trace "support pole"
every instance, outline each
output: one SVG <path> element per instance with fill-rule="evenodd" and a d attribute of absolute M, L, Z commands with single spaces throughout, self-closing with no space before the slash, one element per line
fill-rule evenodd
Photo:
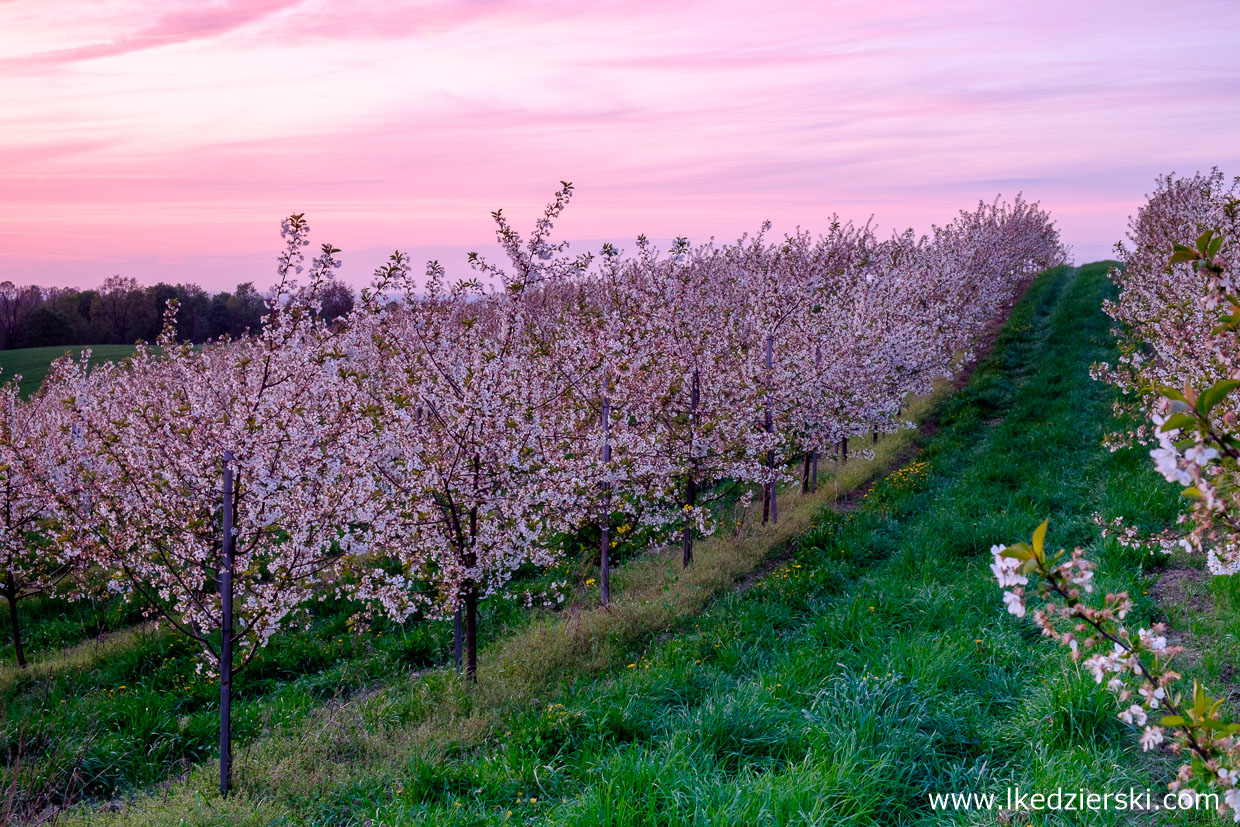
<path fill-rule="evenodd" d="M 462 670 L 463 666 L 463 645 L 464 641 L 462 608 L 459 602 L 454 613 L 453 624 L 453 663 L 458 672 Z"/>
<path fill-rule="evenodd" d="M 686 482 L 686 496 L 685 505 L 691 509 L 696 507 L 698 490 L 697 469 L 697 460 L 694 454 L 699 419 L 700 383 L 699 369 L 695 368 L 692 375 L 690 397 L 690 447 L 691 457 L 688 478 Z M 682 541 L 682 567 L 686 567 L 693 561 L 693 520 L 686 519 Z"/>
<path fill-rule="evenodd" d="M 225 451 L 223 457 L 222 524 L 222 561 L 219 580 L 222 616 L 220 662 L 220 791 L 222 796 L 227 796 L 231 788 L 232 774 L 231 723 L 231 698 L 233 623 L 233 577 L 235 541 L 233 534 L 234 523 L 233 504 L 234 493 L 232 464 L 234 457 L 230 451 Z"/>
<path fill-rule="evenodd" d="M 766 412 L 765 417 L 766 433 L 772 436 L 774 432 L 773 415 L 773 393 L 771 389 L 773 365 L 773 334 L 767 333 L 765 348 L 765 360 L 767 371 Z M 768 488 L 767 500 L 769 504 L 769 516 L 772 523 L 778 523 L 778 513 L 776 485 L 774 480 L 775 458 L 775 449 L 768 449 L 767 460 L 768 471 L 772 478 L 767 484 Z"/>
<path fill-rule="evenodd" d="M 605 606 L 610 602 L 610 525 L 611 503 L 611 481 L 605 477 L 601 484 L 602 491 L 600 521 L 600 578 L 601 604 Z M 610 435 L 610 396 L 604 391 L 602 398 L 602 406 L 601 417 L 603 434 L 601 456 L 605 475 L 610 473 L 611 454 Z"/>

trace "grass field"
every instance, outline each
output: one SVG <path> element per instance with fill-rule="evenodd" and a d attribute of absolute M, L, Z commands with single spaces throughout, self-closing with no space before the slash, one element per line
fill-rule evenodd
<path fill-rule="evenodd" d="M 1103 264 L 1049 271 L 1034 283 L 963 390 L 922 404 L 931 426 L 882 440 L 875 462 L 853 461 L 818 498 L 793 498 L 778 528 L 705 541 L 687 573 L 669 556 L 638 557 L 617 572 L 614 607 L 603 611 L 585 598 L 567 611 L 531 615 L 489 600 L 478 688 L 467 687 L 442 666 L 447 636 L 442 626 L 381 627 L 363 635 L 347 631 L 347 606 L 322 611 L 309 632 L 282 637 L 239 679 L 237 791 L 225 801 L 214 792 L 214 686 L 193 677 L 188 647 L 111 607 L 34 606 L 31 638 L 37 664 L 25 673 L 0 667 L 0 712 L 7 761 L 0 782 L 55 810 L 67 794 L 90 799 L 67 813 L 67 823 L 162 824 L 469 825 L 527 823 L 574 825 L 1206 824 L 1213 814 L 935 812 L 927 794 L 958 792 L 1161 789 L 1174 767 L 1171 757 L 1141 753 L 1110 698 L 1028 622 L 1007 616 L 988 568 L 990 544 L 1024 538 L 1048 515 L 1053 544 L 1087 547 L 1104 562 L 1106 590 L 1127 589 L 1136 597 L 1135 625 L 1166 618 L 1190 650 L 1186 671 L 1218 692 L 1234 681 L 1240 592 L 1230 581 L 1205 581 L 1193 559 L 1145 555 L 1099 539 L 1094 513 L 1153 529 L 1174 519 L 1178 491 L 1152 472 L 1143 451 L 1109 452 L 1101 443 L 1111 419 L 1111 389 L 1088 378 L 1089 364 L 1115 355 L 1101 301 L 1111 290 Z M 867 494 L 834 504 L 834 492 L 854 490 L 878 474 Z"/>
<path fill-rule="evenodd" d="M 75 359 L 80 356 L 83 347 L 54 347 L 30 348 L 0 351 L 0 381 L 9 381 L 15 374 L 22 377 L 19 385 L 22 395 L 29 396 L 38 390 L 52 362 L 69 352 Z M 133 345 L 96 345 L 88 347 L 92 353 L 92 358 L 98 360 L 118 360 L 126 358 L 134 352 Z"/>

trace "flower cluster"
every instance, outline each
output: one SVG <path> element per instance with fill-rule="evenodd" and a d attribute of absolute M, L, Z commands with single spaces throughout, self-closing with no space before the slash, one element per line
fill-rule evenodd
<path fill-rule="evenodd" d="M 1182 676 L 1172 668 L 1172 660 L 1183 648 L 1169 644 L 1163 624 L 1133 630 L 1124 623 L 1133 606 L 1127 593 L 1108 593 L 1100 599 L 1093 597 L 1094 565 L 1080 550 L 1051 552 L 1045 548 L 1046 521 L 1035 530 L 1031 542 L 993 546 L 991 570 L 1004 592 L 1004 601 L 1010 614 L 1023 618 L 1032 607 L 1031 618 L 1044 635 L 1062 644 L 1098 683 L 1115 695 L 1120 708 L 1119 719 L 1140 729 L 1139 743 L 1144 751 L 1164 746 L 1186 760 L 1169 786 L 1174 791 L 1182 788 L 1213 789 L 1221 793 L 1224 808 L 1240 823 L 1240 723 L 1229 721 L 1222 713 L 1223 699 L 1210 697 L 1196 681 L 1190 697 L 1175 689 Z M 1037 603 L 1031 606 L 1029 588 L 1036 587 Z"/>

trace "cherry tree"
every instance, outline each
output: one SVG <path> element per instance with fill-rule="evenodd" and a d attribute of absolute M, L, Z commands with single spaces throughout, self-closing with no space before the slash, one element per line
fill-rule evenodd
<path fill-rule="evenodd" d="M 82 559 L 79 547 L 60 542 L 61 531 L 38 477 L 40 473 L 55 474 L 59 485 L 71 495 L 75 495 L 73 479 L 57 461 L 66 442 L 71 443 L 73 436 L 47 427 L 56 420 L 55 399 L 40 393 L 32 401 L 22 401 L 18 391 L 19 376 L 0 387 L 0 506 L 3 510 L 0 526 L 0 594 L 7 603 L 13 646 L 18 667 L 26 667 L 27 661 L 22 639 L 18 603 L 26 597 L 55 593 L 70 574 L 80 570 Z"/>
<path fill-rule="evenodd" d="M 373 441 L 360 438 L 367 422 L 347 413 L 357 407 L 339 373 L 344 357 L 336 348 L 344 327 L 328 325 L 317 317 L 317 298 L 340 262 L 327 244 L 311 266 L 307 285 L 297 285 L 309 228 L 303 216 L 292 216 L 281 226 L 287 245 L 279 264 L 280 283 L 268 301 L 268 313 L 261 334 L 194 347 L 175 342 L 175 306 L 170 307 L 158 348 L 140 345 L 135 355 L 121 364 L 63 360 L 55 366 L 43 394 L 61 403 L 77 443 L 69 476 L 82 482 L 87 497 L 49 473 L 41 480 L 73 541 L 115 577 L 116 585 L 199 645 L 203 665 L 221 677 L 221 791 L 230 785 L 229 703 L 232 680 L 280 629 L 304 617 L 304 609 L 325 587 L 324 576 L 341 557 L 365 550 L 364 527 L 383 520 L 373 506 L 366 466 Z"/>
<path fill-rule="evenodd" d="M 362 385 L 377 401 L 382 432 L 377 486 L 395 519 L 388 536 L 401 561 L 401 574 L 386 580 L 376 575 L 370 588 L 397 617 L 406 617 L 419 607 L 439 617 L 462 610 L 464 625 L 464 670 L 469 680 L 477 680 L 478 602 L 499 592 L 521 566 L 549 567 L 558 557 L 546 540 L 548 534 L 570 527 L 577 507 L 562 462 L 561 434 L 553 426 L 562 380 L 531 320 L 547 287 L 584 269 L 589 259 L 557 256 L 564 248 L 547 240 L 554 221 L 571 197 L 571 185 L 564 185 L 525 243 L 500 212 L 494 213 L 499 239 L 511 259 L 511 271 L 471 256 L 473 265 L 490 283 L 475 278 L 447 286 L 442 267 L 431 262 L 421 296 L 404 265 L 398 271 L 404 290 L 404 305 L 371 331 L 368 343 L 377 367 Z M 413 583 L 431 584 L 424 592 L 400 591 Z"/>

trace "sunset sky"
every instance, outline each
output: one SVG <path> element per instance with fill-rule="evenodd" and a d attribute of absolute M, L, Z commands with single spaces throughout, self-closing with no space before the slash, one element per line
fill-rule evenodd
<path fill-rule="evenodd" d="M 524 233 L 563 178 L 577 190 L 556 235 L 587 249 L 609 240 L 631 249 L 634 236 L 732 239 L 770 217 L 778 231 L 825 229 L 832 213 L 890 228 L 943 223 L 981 198 L 1021 191 L 1051 210 L 1080 262 L 1105 257 L 1158 174 L 1220 168 L 1240 175 L 1240 2 L 1095 1 L 847 2 L 404 2 L 105 0 L 0 0 L 0 277 L 21 283 L 94 286 L 113 273 L 222 289 L 245 280 L 271 284 L 281 216 L 306 211 L 316 240 L 342 247 L 349 279 L 360 283 L 393 247 L 444 260 L 462 275 L 465 251 L 491 249 L 491 211 L 502 206 Z"/>

